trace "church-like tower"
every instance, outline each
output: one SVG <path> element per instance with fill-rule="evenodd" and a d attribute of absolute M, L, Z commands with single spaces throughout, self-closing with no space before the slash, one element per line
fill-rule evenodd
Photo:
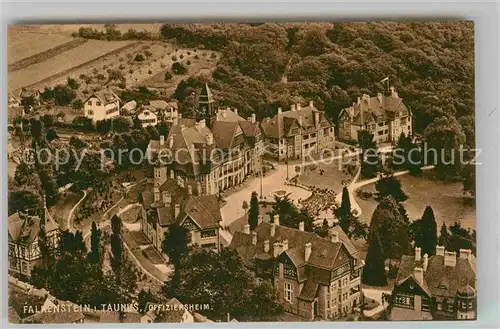
<path fill-rule="evenodd" d="M 196 120 L 198 121 L 204 119 L 207 127 L 211 127 L 211 124 L 215 115 L 215 101 L 212 93 L 207 83 L 205 85 L 201 92 L 199 96 L 198 103 L 198 107 L 196 115 Z"/>

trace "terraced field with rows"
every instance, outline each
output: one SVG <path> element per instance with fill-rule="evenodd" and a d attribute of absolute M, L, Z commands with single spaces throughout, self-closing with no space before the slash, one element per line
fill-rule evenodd
<path fill-rule="evenodd" d="M 77 47 L 56 55 L 44 61 L 39 62 L 14 72 L 9 72 L 8 81 L 8 88 L 9 92 L 14 92 L 25 86 L 35 87 L 48 86 L 52 84 L 50 80 L 59 78 L 62 75 L 66 76 L 69 72 L 68 71 L 75 68 L 107 55 L 115 51 L 120 51 L 128 46 L 133 45 L 135 41 L 114 41 L 114 42 L 95 40 L 90 40 Z"/>

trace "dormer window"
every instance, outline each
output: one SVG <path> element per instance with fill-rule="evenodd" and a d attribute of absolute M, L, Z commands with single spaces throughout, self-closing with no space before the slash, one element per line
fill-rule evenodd
<path fill-rule="evenodd" d="M 96 106 L 101 106 L 101 102 L 99 101 L 97 101 L 96 104 Z"/>

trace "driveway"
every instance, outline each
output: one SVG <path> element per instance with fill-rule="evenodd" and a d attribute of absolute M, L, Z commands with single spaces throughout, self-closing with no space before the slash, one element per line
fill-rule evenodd
<path fill-rule="evenodd" d="M 229 195 L 225 198 L 226 204 L 221 208 L 221 212 L 224 225 L 227 226 L 237 219 L 242 217 L 245 213 L 242 207 L 244 201 L 250 202 L 251 195 L 254 191 L 260 194 L 261 188 L 261 180 L 259 176 L 248 181 L 246 187 Z M 282 164 L 274 164 L 276 170 L 262 178 L 262 191 L 263 197 L 267 200 L 272 200 L 275 198 L 271 194 L 271 192 L 282 189 L 286 190 L 290 195 L 290 199 L 296 202 L 300 199 L 307 199 L 312 193 L 299 187 L 291 186 L 285 184 L 286 178 L 286 165 Z M 294 169 L 295 165 L 289 165 L 289 177 L 291 178 L 294 174 Z"/>

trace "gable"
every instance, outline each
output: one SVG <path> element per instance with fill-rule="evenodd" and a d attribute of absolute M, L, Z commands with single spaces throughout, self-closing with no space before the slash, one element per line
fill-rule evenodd
<path fill-rule="evenodd" d="M 290 258 L 287 253 L 288 252 L 284 252 L 279 256 L 278 261 L 283 264 L 283 268 L 284 276 L 290 278 L 297 279 L 297 268 L 296 266 Z"/>
<path fill-rule="evenodd" d="M 394 286 L 394 294 L 399 294 L 418 295 L 426 297 L 430 297 L 429 294 L 425 292 L 420 283 L 417 282 L 413 276 L 410 276 L 400 284 Z"/>
<path fill-rule="evenodd" d="M 200 227 L 188 214 L 180 224 L 181 227 L 183 227 L 189 231 L 201 230 L 200 229 Z"/>
<path fill-rule="evenodd" d="M 236 124 L 235 134 L 234 132 L 235 137 L 239 135 L 243 134 L 243 132 L 239 124 L 237 126 Z"/>

